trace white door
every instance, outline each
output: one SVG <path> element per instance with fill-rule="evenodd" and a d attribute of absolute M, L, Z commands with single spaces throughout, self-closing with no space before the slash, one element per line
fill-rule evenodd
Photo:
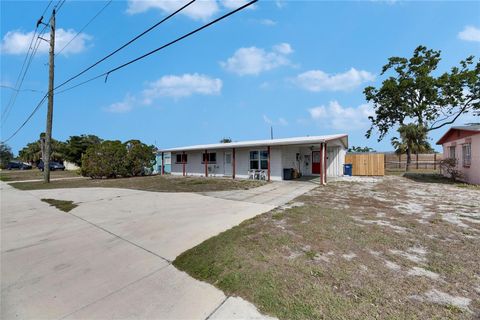
<path fill-rule="evenodd" d="M 231 176 L 232 174 L 232 153 L 230 152 L 225 152 L 224 155 L 224 169 L 225 173 L 223 173 L 227 176 Z"/>
<path fill-rule="evenodd" d="M 339 162 L 338 164 L 339 156 L 338 158 L 339 147 L 327 147 L 327 177 L 335 177 L 340 175 L 339 168 Z"/>

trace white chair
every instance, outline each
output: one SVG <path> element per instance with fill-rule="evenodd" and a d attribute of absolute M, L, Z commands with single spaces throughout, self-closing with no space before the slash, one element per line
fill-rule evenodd
<path fill-rule="evenodd" d="M 248 170 L 248 179 L 255 179 L 255 170 Z"/>
<path fill-rule="evenodd" d="M 262 180 L 266 180 L 266 174 L 264 170 L 260 170 L 262 171 L 259 171 L 259 179 Z"/>

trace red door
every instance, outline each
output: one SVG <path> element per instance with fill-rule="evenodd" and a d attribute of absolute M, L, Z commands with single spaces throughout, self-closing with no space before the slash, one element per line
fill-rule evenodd
<path fill-rule="evenodd" d="M 320 151 L 313 151 L 312 154 L 312 174 L 320 174 L 321 163 L 320 162 Z"/>

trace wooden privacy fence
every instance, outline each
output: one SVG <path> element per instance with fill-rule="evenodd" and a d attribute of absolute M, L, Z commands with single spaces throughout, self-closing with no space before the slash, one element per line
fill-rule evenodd
<path fill-rule="evenodd" d="M 443 158 L 443 154 L 439 153 L 432 153 L 428 154 L 411 154 L 411 169 L 415 169 L 432 170 L 434 171 L 439 170 L 439 163 Z M 407 158 L 406 154 L 398 155 L 394 153 L 386 153 L 385 156 L 385 169 L 391 171 L 402 170 L 406 169 Z"/>
<path fill-rule="evenodd" d="M 345 164 L 352 164 L 352 175 L 357 176 L 383 176 L 385 172 L 384 170 L 385 166 L 384 161 L 386 156 L 382 153 L 347 153 L 345 157 Z"/>

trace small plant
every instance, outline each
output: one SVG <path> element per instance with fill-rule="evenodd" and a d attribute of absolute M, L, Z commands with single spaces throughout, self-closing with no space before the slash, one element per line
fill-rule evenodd
<path fill-rule="evenodd" d="M 448 158 L 441 161 L 440 162 L 440 167 L 442 172 L 444 172 L 455 182 L 462 178 L 463 178 L 463 174 L 460 170 L 459 171 L 457 166 L 458 162 L 457 159 L 453 158 Z"/>

